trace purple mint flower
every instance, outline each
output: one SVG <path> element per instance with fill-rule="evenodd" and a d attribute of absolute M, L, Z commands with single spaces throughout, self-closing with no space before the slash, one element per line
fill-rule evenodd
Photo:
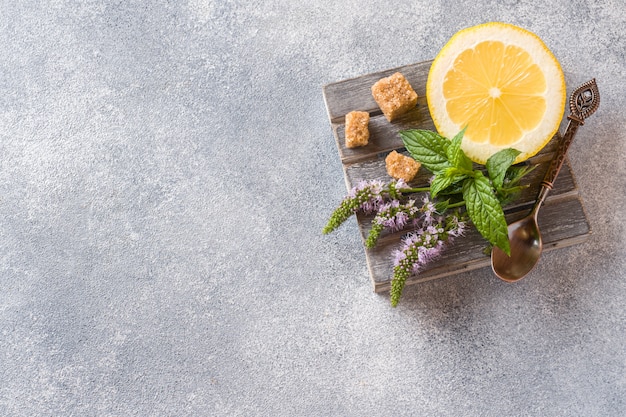
<path fill-rule="evenodd" d="M 424 223 L 428 224 L 433 223 L 435 219 L 434 219 L 433 215 L 436 211 L 434 203 L 426 196 L 425 196 L 423 200 L 423 205 L 422 210 L 424 214 Z"/>
<path fill-rule="evenodd" d="M 394 228 L 398 230 L 399 230 L 403 229 L 406 225 L 409 219 L 409 215 L 403 211 L 401 211 L 396 214 L 394 218 L 395 222 Z"/>
<path fill-rule="evenodd" d="M 374 223 L 381 225 L 394 231 L 401 230 L 408 224 L 410 219 L 414 219 L 419 210 L 414 205 L 414 200 L 408 200 L 406 204 L 402 204 L 397 200 L 393 200 L 380 206 L 377 214 L 374 220 Z"/>
<path fill-rule="evenodd" d="M 439 233 L 440 233 L 438 228 L 432 225 L 428 225 L 426 228 L 426 234 L 435 236 L 436 235 Z"/>
<path fill-rule="evenodd" d="M 362 180 L 358 182 L 356 186 L 355 186 L 348 192 L 347 197 L 348 198 L 356 198 L 359 192 L 364 190 L 369 187 L 369 181 L 365 180 Z"/>
<path fill-rule="evenodd" d="M 375 212 L 384 201 L 382 194 L 384 187 L 384 183 L 379 180 L 362 180 L 348 192 L 347 199 L 358 200 L 360 204 L 357 207 L 367 213 Z"/>
<path fill-rule="evenodd" d="M 417 232 L 409 233 L 402 240 L 402 244 L 401 249 L 394 252 L 394 267 L 403 267 L 407 260 L 411 261 L 413 260 L 418 261 L 418 255 L 417 251 L 421 248 L 424 242 L 422 230 Z"/>
<path fill-rule="evenodd" d="M 371 180 L 369 181 L 363 180 L 350 190 L 338 208 L 332 214 L 327 224 L 322 231 L 325 234 L 329 233 L 338 227 L 351 216 L 359 211 L 363 211 L 367 213 L 375 212 L 384 201 L 383 192 L 385 188 L 385 184 L 381 181 L 377 180 Z"/>
<path fill-rule="evenodd" d="M 415 273 L 422 266 L 430 261 L 440 255 L 446 243 L 451 241 L 453 237 L 459 236 L 463 233 L 465 226 L 465 222 L 459 221 L 458 217 L 454 216 L 448 216 L 443 222 L 447 227 L 441 222 L 434 224 L 424 224 L 423 228 L 409 234 L 404 237 L 401 249 L 394 251 L 393 256 L 394 267 L 400 267 L 403 261 L 407 259 L 415 259 L 411 268 Z"/>
<path fill-rule="evenodd" d="M 402 179 L 398 179 L 395 183 L 394 188 L 399 191 L 406 190 L 412 188 Z"/>
<path fill-rule="evenodd" d="M 392 251 L 392 258 L 394 267 L 399 265 L 406 257 L 406 253 L 402 250 L 397 249 Z"/>
<path fill-rule="evenodd" d="M 394 229 L 396 226 L 395 215 L 401 203 L 397 200 L 392 200 L 391 202 L 384 204 L 380 207 L 376 217 L 375 221 L 385 227 Z"/>
<path fill-rule="evenodd" d="M 391 302 L 393 306 L 397 305 L 406 281 L 410 275 L 418 273 L 423 267 L 441 254 L 447 243 L 451 242 L 453 238 L 462 235 L 467 224 L 455 215 L 449 215 L 445 217 L 439 215 L 436 222 L 430 223 L 435 220 L 432 215 L 428 216 L 422 216 L 422 228 L 403 237 L 401 248 L 392 252 L 394 269 L 394 275 L 392 280 L 391 297 Z M 428 212 L 430 201 L 425 198 L 422 210 Z"/>
<path fill-rule="evenodd" d="M 466 223 L 467 222 L 461 221 L 456 216 L 452 216 L 451 220 L 450 221 L 450 229 L 448 232 L 449 236 L 454 237 L 462 236 L 464 234 L 466 227 Z"/>
<path fill-rule="evenodd" d="M 420 246 L 418 249 L 418 262 L 414 264 L 413 269 L 413 273 L 417 272 L 420 268 L 425 265 L 432 260 L 439 256 L 442 251 L 443 247 L 443 241 L 437 240 L 433 247 Z"/>

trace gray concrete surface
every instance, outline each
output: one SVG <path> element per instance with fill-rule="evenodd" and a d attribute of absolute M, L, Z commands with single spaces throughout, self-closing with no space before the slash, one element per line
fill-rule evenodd
<path fill-rule="evenodd" d="M 179 1 L 3 1 L 0 21 L 0 416 L 626 416 L 625 342 L 626 260 L 625 244 L 626 168 L 625 66 L 626 8 L 623 1 L 467 1 L 226 1 L 199 0 Z M 602 96 L 601 108 L 579 132 L 569 154 L 593 231 L 588 243 L 546 254 L 533 275 L 514 286 L 498 281 L 487 268 L 409 288 L 397 310 L 390 308 L 387 296 L 372 293 L 355 222 L 351 221 L 330 237 L 320 235 L 324 221 L 345 193 L 343 175 L 323 103 L 322 84 L 432 58 L 450 36 L 461 28 L 496 19 L 520 25 L 542 36 L 567 71 L 598 80 Z"/>

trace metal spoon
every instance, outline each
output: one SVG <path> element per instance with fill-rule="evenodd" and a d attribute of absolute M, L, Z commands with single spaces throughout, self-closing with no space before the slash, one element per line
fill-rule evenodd
<path fill-rule="evenodd" d="M 529 273 L 539 260 L 542 250 L 542 240 L 537 220 L 537 215 L 540 207 L 546 198 L 564 162 L 565 156 L 579 126 L 584 124 L 584 120 L 597 110 L 600 97 L 595 78 L 578 87 L 570 97 L 570 109 L 571 113 L 568 117 L 569 121 L 564 135 L 560 142 L 553 158 L 541 184 L 542 186 L 531 212 L 528 216 L 508 226 L 508 234 L 511 251 L 511 257 L 495 246 L 491 253 L 491 263 L 494 273 L 503 280 L 509 282 L 518 281 Z"/>

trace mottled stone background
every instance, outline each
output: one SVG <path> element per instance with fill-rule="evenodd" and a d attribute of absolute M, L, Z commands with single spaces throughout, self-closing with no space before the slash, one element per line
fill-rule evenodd
<path fill-rule="evenodd" d="M 331 1 L 48 1 L 2 1 L 0 16 L 0 416 L 245 416 L 522 416 L 626 416 L 626 230 L 626 116 L 626 6 L 623 0 L 591 1 Z M 587 243 L 546 254 L 533 274 L 515 285 L 502 283 L 487 268 L 409 288 L 397 309 L 393 310 L 386 295 L 373 294 L 355 221 L 350 221 L 332 236 L 321 236 L 321 226 L 347 191 L 322 96 L 323 84 L 432 58 L 456 30 L 494 19 L 520 25 L 542 37 L 569 73 L 597 79 L 603 100 L 599 111 L 581 128 L 569 154 L 593 232 Z"/>

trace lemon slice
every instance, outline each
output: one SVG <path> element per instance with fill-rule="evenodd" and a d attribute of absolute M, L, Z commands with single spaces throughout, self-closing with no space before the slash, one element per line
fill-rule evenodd
<path fill-rule="evenodd" d="M 427 99 L 430 113 L 436 127 L 441 135 L 452 138 L 463 128 L 467 127 L 461 147 L 469 158 L 484 165 L 491 155 L 505 148 L 515 148 L 521 152 L 515 162 L 521 162 L 531 157 L 547 144 L 557 131 L 563 116 L 566 98 L 566 87 L 563 73 L 558 61 L 537 35 L 511 24 L 492 22 L 468 28 L 457 32 L 442 49 L 433 62 L 427 80 Z"/>

